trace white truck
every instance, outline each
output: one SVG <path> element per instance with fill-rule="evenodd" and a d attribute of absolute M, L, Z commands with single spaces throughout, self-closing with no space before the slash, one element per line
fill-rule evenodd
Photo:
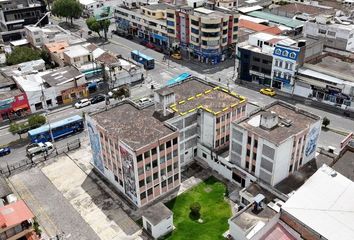
<path fill-rule="evenodd" d="M 45 142 L 43 143 L 33 143 L 27 146 L 26 149 L 27 156 L 32 157 L 38 154 L 40 154 L 44 152 L 49 152 L 47 151 L 53 149 L 53 144 L 50 142 Z"/>

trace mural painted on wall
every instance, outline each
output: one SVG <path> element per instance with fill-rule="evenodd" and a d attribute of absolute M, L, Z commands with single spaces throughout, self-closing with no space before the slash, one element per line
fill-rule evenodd
<path fill-rule="evenodd" d="M 136 202 L 136 198 L 137 196 L 135 180 L 134 164 L 133 157 L 127 150 L 120 146 L 119 149 L 120 151 L 123 168 L 123 175 L 124 181 L 125 193 L 135 202 Z"/>
<path fill-rule="evenodd" d="M 315 127 L 311 129 L 308 135 L 308 142 L 305 151 L 306 158 L 307 157 L 314 153 L 316 149 L 317 145 L 317 141 L 319 137 L 320 132 L 320 128 L 319 127 Z"/>
<path fill-rule="evenodd" d="M 103 173 L 104 171 L 103 160 L 102 162 L 100 143 L 99 135 L 98 133 L 91 122 L 89 121 L 87 121 L 87 127 L 89 135 L 91 146 L 93 157 L 93 162 L 94 166 L 98 169 Z"/>

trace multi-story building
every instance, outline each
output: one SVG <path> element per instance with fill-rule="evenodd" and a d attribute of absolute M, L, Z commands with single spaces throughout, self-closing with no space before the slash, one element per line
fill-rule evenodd
<path fill-rule="evenodd" d="M 273 54 L 272 70 L 271 75 L 272 82 L 271 86 L 273 87 L 289 93 L 292 93 L 294 89 L 295 75 L 299 67 L 303 65 L 305 57 L 306 41 L 299 41 L 297 46 L 293 46 L 278 44 L 275 46 Z"/>
<path fill-rule="evenodd" d="M 235 11 L 231 11 L 219 8 L 214 8 L 213 10 L 201 7 L 193 9 L 192 7 L 181 6 L 183 7 L 168 8 L 166 12 L 167 22 L 167 28 L 168 36 L 180 46 L 181 50 L 184 50 L 189 56 L 202 62 L 214 64 L 221 62 L 227 57 L 233 54 L 238 37 L 238 18 L 239 14 Z"/>
<path fill-rule="evenodd" d="M 138 8 L 139 4 L 137 3 L 131 8 L 124 6 L 119 6 L 115 8 L 116 26 L 118 32 L 122 31 L 154 44 L 166 51 L 168 51 L 169 47 L 169 39 L 167 35 L 166 18 L 166 10 L 169 5 L 163 3 L 151 5 L 141 6 L 141 8 Z"/>
<path fill-rule="evenodd" d="M 154 116 L 154 107 L 151 106 L 144 109 L 140 109 L 131 102 L 125 101 L 120 104 L 107 111 L 99 112 L 86 116 L 87 125 L 93 154 L 93 163 L 96 169 L 102 174 L 134 204 L 140 207 L 167 193 L 179 186 L 180 182 L 179 139 L 179 135 L 177 129 L 172 126 L 162 122 Z"/>
<path fill-rule="evenodd" d="M 11 41 L 21 39 L 24 35 L 24 26 L 28 25 L 35 24 L 43 25 L 48 24 L 48 17 L 45 15 L 47 11 L 45 1 L 41 0 L 28 1 L 22 0 L 6 0 L 0 2 L 0 34 L 4 42 Z"/>
<path fill-rule="evenodd" d="M 304 23 L 304 36 L 317 40 L 323 40 L 325 46 L 337 49 L 349 51 L 354 51 L 354 25 L 348 22 L 343 21 L 337 22 L 337 23 L 333 21 L 333 15 L 322 15 L 316 17 L 315 20 L 311 20 Z"/>
<path fill-rule="evenodd" d="M 121 191 L 128 195 L 137 206 L 141 206 L 155 199 L 178 185 L 180 167 L 186 167 L 193 159 L 198 158 L 231 180 L 232 170 L 228 163 L 222 163 L 218 161 L 216 156 L 221 152 L 227 151 L 229 147 L 231 122 L 246 116 L 246 99 L 228 90 L 196 78 L 191 78 L 157 90 L 154 95 L 154 105 L 143 109 L 139 109 L 128 102 L 107 111 L 89 116 L 87 122 L 93 154 L 94 165 Z M 124 162 L 130 163 L 130 168 L 124 171 Z M 157 186 L 154 190 L 151 186 Z M 124 153 L 124 158 L 120 156 Z M 166 179 L 168 180 L 166 189 Z"/>
<path fill-rule="evenodd" d="M 242 186 L 248 186 L 251 180 L 257 179 L 272 186 L 275 185 L 315 157 L 317 143 L 321 128 L 321 118 L 315 115 L 286 103 L 278 101 L 275 101 L 269 105 L 252 113 L 247 117 L 232 123 L 230 150 L 230 161 L 237 169 L 233 174 L 233 180 Z"/>

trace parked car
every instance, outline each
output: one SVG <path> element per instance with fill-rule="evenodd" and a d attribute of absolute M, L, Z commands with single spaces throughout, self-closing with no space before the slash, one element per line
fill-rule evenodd
<path fill-rule="evenodd" d="M 87 106 L 91 104 L 90 100 L 86 98 L 82 99 L 75 103 L 74 107 L 78 109 L 86 106 Z"/>
<path fill-rule="evenodd" d="M 32 157 L 36 155 L 45 152 L 49 152 L 47 151 L 53 149 L 53 144 L 50 142 L 45 142 L 43 143 L 33 143 L 27 146 L 26 149 L 27 156 Z"/>
<path fill-rule="evenodd" d="M 260 94 L 261 93 L 265 95 L 270 96 L 272 97 L 276 95 L 275 91 L 273 90 L 275 89 L 267 88 L 263 88 L 260 90 Z"/>
<path fill-rule="evenodd" d="M 126 33 L 125 38 L 131 40 L 133 39 L 133 35 L 129 34 L 127 34 Z"/>
<path fill-rule="evenodd" d="M 11 153 L 11 151 L 10 147 L 4 147 L 0 148 L 0 157 L 3 156 L 7 155 Z"/>
<path fill-rule="evenodd" d="M 145 44 L 146 47 L 151 49 L 155 49 L 155 46 L 151 43 L 149 42 Z"/>
<path fill-rule="evenodd" d="M 105 95 L 101 94 L 95 96 L 90 100 L 91 104 L 95 104 L 100 102 L 105 101 L 106 97 Z"/>
<path fill-rule="evenodd" d="M 138 100 L 138 105 L 142 107 L 143 107 L 150 104 L 151 102 L 152 104 L 152 100 L 149 98 L 142 98 Z"/>
<path fill-rule="evenodd" d="M 174 53 L 170 56 L 174 59 L 177 60 L 181 60 L 182 58 L 180 53 Z"/>

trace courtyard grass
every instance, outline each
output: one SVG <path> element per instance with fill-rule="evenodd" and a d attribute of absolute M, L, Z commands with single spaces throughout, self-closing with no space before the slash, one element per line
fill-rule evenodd
<path fill-rule="evenodd" d="M 226 190 L 226 186 L 224 184 L 213 177 L 212 177 L 177 197 L 166 204 L 168 208 L 172 210 L 174 214 L 173 218 L 174 226 L 177 228 L 168 236 L 164 239 L 173 240 L 185 240 L 192 239 L 209 240 L 223 239 L 222 235 L 228 228 L 228 220 L 231 216 L 231 209 L 229 203 L 224 200 L 224 194 Z M 201 206 L 201 210 L 200 212 L 203 223 L 199 223 L 199 222 L 190 218 L 190 204 L 194 202 L 199 202 Z"/>

